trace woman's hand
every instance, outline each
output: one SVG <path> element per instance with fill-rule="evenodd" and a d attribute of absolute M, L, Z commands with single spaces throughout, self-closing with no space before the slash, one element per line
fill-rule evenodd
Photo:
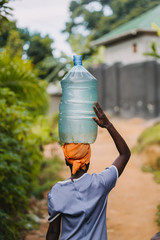
<path fill-rule="evenodd" d="M 95 114 L 96 112 L 97 118 L 95 117 L 93 117 L 93 119 L 100 127 L 104 128 L 108 128 L 111 124 L 111 122 L 110 122 L 105 114 L 101 108 L 98 102 L 93 103 L 96 105 L 94 106 L 93 107 Z"/>
<path fill-rule="evenodd" d="M 107 129 L 111 136 L 114 142 L 119 153 L 119 155 L 116 159 L 112 164 L 113 165 L 117 168 L 119 176 L 120 176 L 124 169 L 130 157 L 130 151 L 125 141 L 112 124 L 108 119 L 104 113 L 100 106 L 96 101 L 95 103 L 96 109 L 94 106 L 93 108 L 98 118 L 93 117 L 93 119 L 99 126 L 103 128 L 107 128 Z"/>

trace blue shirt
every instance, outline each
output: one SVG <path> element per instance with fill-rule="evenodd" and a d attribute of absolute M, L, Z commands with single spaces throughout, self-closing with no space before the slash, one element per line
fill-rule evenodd
<path fill-rule="evenodd" d="M 118 173 L 117 169 L 113 164 L 111 166 L 98 174 L 91 174 L 86 173 L 79 178 L 74 180 L 74 183 L 70 179 L 62 182 L 56 183 L 48 194 L 48 209 L 50 217 L 49 218 L 49 222 L 52 222 L 57 216 L 61 214 L 62 218 L 62 225 L 61 236 L 60 240 L 107 240 L 106 217 L 106 211 L 108 194 L 115 185 L 118 177 Z"/>

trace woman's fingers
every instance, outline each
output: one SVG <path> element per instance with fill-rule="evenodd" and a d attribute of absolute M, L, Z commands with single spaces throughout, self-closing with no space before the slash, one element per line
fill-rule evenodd
<path fill-rule="evenodd" d="M 99 104 L 98 103 L 98 102 L 93 103 L 96 105 L 94 106 L 93 107 L 94 111 L 96 114 L 99 119 L 100 117 L 100 116 L 103 112 Z M 96 106 L 96 107 L 95 108 L 95 106 Z"/>
<path fill-rule="evenodd" d="M 99 120 L 97 118 L 93 117 L 92 119 L 99 125 Z"/>
<path fill-rule="evenodd" d="M 97 110 L 93 105 L 94 112 L 96 113 L 97 117 L 99 117 L 99 115 Z"/>
<path fill-rule="evenodd" d="M 94 103 L 100 113 L 103 113 L 103 111 L 98 102 L 96 102 Z"/>

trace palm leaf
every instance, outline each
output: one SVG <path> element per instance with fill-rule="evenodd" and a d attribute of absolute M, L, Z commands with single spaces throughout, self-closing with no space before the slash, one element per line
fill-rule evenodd
<path fill-rule="evenodd" d="M 30 61 L 25 61 L 23 60 L 19 57 L 15 57 L 11 59 L 10 60 L 10 56 L 5 52 L 0 53 L 0 87 L 7 88 L 11 89 L 14 93 L 15 92 L 19 99 L 27 103 L 29 107 L 33 111 L 42 111 L 47 108 L 48 100 L 47 94 L 46 92 L 47 84 L 46 82 L 39 79 L 38 78 L 32 67 L 32 65 Z"/>

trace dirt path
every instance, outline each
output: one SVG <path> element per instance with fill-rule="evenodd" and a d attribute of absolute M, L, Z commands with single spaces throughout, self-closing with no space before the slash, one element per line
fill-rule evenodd
<path fill-rule="evenodd" d="M 160 186 L 154 182 L 152 174 L 142 172 L 141 168 L 143 161 L 142 157 L 134 154 L 131 159 L 122 175 L 118 180 L 117 185 L 109 195 L 107 215 L 108 240 L 148 240 L 159 230 L 155 221 L 156 207 L 160 202 Z M 112 140 L 105 129 L 99 129 L 98 137 L 95 143 L 91 145 L 92 151 L 91 163 L 89 173 L 99 172 L 111 164 L 118 154 Z M 137 119 L 128 120 L 114 119 L 113 122 L 116 127 L 125 139 L 131 148 L 136 142 L 137 138 L 146 126 L 147 122 L 143 120 Z M 31 232 L 26 238 L 26 240 L 36 240 L 45 239 L 46 230 L 48 225 L 46 222 L 47 215 L 46 203 L 44 199 L 40 206 L 43 210 L 43 218 L 39 220 L 42 222 L 39 230 Z M 69 176 L 69 171 L 65 169 L 62 173 L 65 179 Z M 62 149 L 58 149 L 58 153 L 63 157 Z"/>

